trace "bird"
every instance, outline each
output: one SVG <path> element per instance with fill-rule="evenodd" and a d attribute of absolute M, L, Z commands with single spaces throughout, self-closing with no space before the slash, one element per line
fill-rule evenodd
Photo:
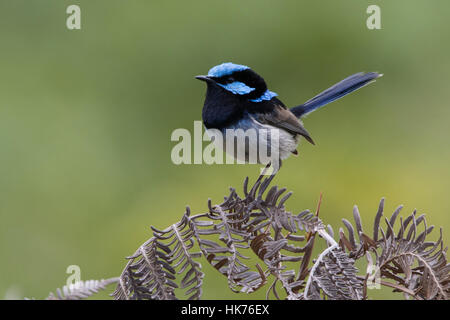
<path fill-rule="evenodd" d="M 383 75 L 377 72 L 361 72 L 353 74 L 339 82 L 300 105 L 289 108 L 278 98 L 278 94 L 269 90 L 264 79 L 248 66 L 227 62 L 212 67 L 206 75 L 197 75 L 196 79 L 206 82 L 207 88 L 202 113 L 203 124 L 207 130 L 215 130 L 223 135 L 222 141 L 219 141 L 225 151 L 238 160 L 248 163 L 251 156 L 251 151 L 256 149 L 256 163 L 269 165 L 274 163 L 274 159 L 279 161 L 277 168 L 281 167 L 281 161 L 287 159 L 291 154 L 298 155 L 297 147 L 302 138 L 314 145 L 314 141 L 309 133 L 305 128 L 301 119 L 315 110 L 341 98 L 348 94 L 373 82 Z M 244 144 L 227 149 L 225 136 L 236 131 L 238 129 L 271 132 L 276 134 L 277 139 L 276 143 L 278 150 L 269 157 L 260 157 L 259 150 L 263 147 L 267 150 L 271 150 L 271 146 L 275 145 L 269 136 L 246 136 Z M 236 134 L 232 139 L 236 140 Z"/>

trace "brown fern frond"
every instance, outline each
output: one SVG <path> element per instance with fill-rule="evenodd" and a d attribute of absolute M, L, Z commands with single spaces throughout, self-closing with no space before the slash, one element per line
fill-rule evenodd
<path fill-rule="evenodd" d="M 202 283 L 204 275 L 201 269 L 201 264 L 194 260 L 202 255 L 201 252 L 192 252 L 194 241 L 193 237 L 196 229 L 192 223 L 189 207 L 186 212 L 180 221 L 163 230 L 159 230 L 153 227 L 152 228 L 154 236 L 137 250 L 133 256 L 129 257 L 130 260 L 121 275 L 119 283 L 113 295 L 117 299 L 148 299 L 167 300 L 176 299 L 175 292 L 175 288 L 187 289 L 184 293 L 188 299 L 200 299 L 202 292 Z M 182 279 L 177 279 L 183 275 Z"/>
<path fill-rule="evenodd" d="M 344 227 L 337 232 L 338 243 L 334 238 L 335 233 L 329 224 L 326 229 L 318 215 L 306 210 L 294 215 L 284 206 L 292 193 L 276 186 L 268 187 L 272 179 L 261 177 L 249 188 L 249 179 L 245 178 L 242 197 L 232 187 L 222 203 L 215 205 L 209 199 L 206 213 L 191 216 L 188 207 L 180 221 L 163 230 L 152 227 L 153 236 L 132 255 L 121 275 L 114 295 L 115 299 L 176 299 L 179 291 L 187 299 L 200 299 L 202 292 L 203 274 L 201 266 L 197 259 L 202 257 L 227 279 L 229 288 L 235 292 L 251 293 L 266 287 L 266 297 L 294 300 L 309 299 L 366 299 L 368 294 L 368 282 L 371 278 L 368 272 L 359 272 L 354 261 L 365 257 L 369 265 L 375 268 L 379 283 L 416 299 L 448 299 L 450 287 L 450 267 L 446 259 L 446 251 L 443 247 L 442 230 L 438 241 L 427 240 L 434 227 L 428 227 L 424 215 L 417 217 L 415 212 L 404 219 L 399 216 L 403 206 L 398 207 L 389 218 L 383 218 L 384 204 L 383 198 L 375 215 L 372 234 L 364 232 L 360 213 L 356 205 L 353 210 L 353 223 L 343 218 Z M 321 238 L 326 241 L 327 248 L 313 261 L 314 242 Z M 263 263 L 249 264 L 250 254 Z M 200 247 L 200 252 L 193 251 L 196 244 Z"/>
<path fill-rule="evenodd" d="M 348 239 L 341 229 L 340 236 L 341 249 L 346 249 L 351 257 L 358 259 L 363 256 L 366 251 L 372 251 L 376 256 L 375 267 L 378 271 L 380 277 L 393 282 L 394 291 L 400 291 L 407 292 L 409 296 L 418 299 L 448 299 L 450 291 L 450 266 L 447 262 L 446 253 L 447 248 L 443 248 L 442 229 L 438 241 L 428 241 L 427 238 L 434 228 L 433 226 L 428 227 L 424 214 L 416 218 L 416 210 L 404 219 L 398 216 L 404 206 L 399 206 L 388 219 L 383 217 L 384 205 L 384 199 L 382 199 L 374 220 L 373 239 L 368 237 L 362 230 L 361 217 L 356 206 L 354 210 L 355 225 L 359 236 L 359 244 L 356 243 L 354 228 L 350 222 L 343 218 L 343 222 L 348 231 Z M 394 231 L 395 222 L 398 222 L 398 232 Z M 385 223 L 385 228 L 381 227 L 381 222 Z M 421 225 L 423 230 L 419 231 Z M 397 288 L 406 288 L 401 290 Z"/>
<path fill-rule="evenodd" d="M 102 290 L 105 290 L 108 285 L 119 282 L 119 278 L 110 278 L 110 279 L 79 281 L 74 284 L 66 285 L 61 288 L 56 289 L 56 295 L 52 291 L 46 299 L 47 300 L 79 300 L 87 298 L 97 293 Z"/>

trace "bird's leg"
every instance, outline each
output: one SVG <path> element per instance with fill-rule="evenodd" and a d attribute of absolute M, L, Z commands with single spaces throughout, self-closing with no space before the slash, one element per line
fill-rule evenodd
<path fill-rule="evenodd" d="M 278 161 L 278 167 L 275 171 L 275 168 L 270 175 L 271 176 L 265 179 L 263 183 L 267 185 L 269 185 L 273 179 L 280 169 L 282 165 L 282 162 L 280 158 Z M 269 163 L 264 170 L 260 177 L 264 174 L 267 169 L 271 166 L 271 163 Z"/>
<path fill-rule="evenodd" d="M 266 166 L 261 172 L 258 178 L 255 183 L 255 185 L 258 183 L 262 180 L 264 176 L 266 176 L 267 171 L 270 167 L 271 165 L 270 161 Z"/>

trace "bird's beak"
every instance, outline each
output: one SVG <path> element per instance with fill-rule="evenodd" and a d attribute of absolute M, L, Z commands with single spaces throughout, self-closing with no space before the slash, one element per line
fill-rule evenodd
<path fill-rule="evenodd" d="M 197 79 L 202 81 L 209 82 L 213 81 L 210 77 L 203 75 L 199 75 L 195 77 Z"/>

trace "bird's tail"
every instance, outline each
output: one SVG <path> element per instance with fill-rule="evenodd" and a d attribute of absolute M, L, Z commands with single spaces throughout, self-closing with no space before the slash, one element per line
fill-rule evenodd
<path fill-rule="evenodd" d="M 348 77 L 329 88 L 303 104 L 292 108 L 290 111 L 298 117 L 302 117 L 311 112 L 348 94 L 356 90 L 373 82 L 383 75 L 376 72 L 363 73 L 357 73 Z"/>

